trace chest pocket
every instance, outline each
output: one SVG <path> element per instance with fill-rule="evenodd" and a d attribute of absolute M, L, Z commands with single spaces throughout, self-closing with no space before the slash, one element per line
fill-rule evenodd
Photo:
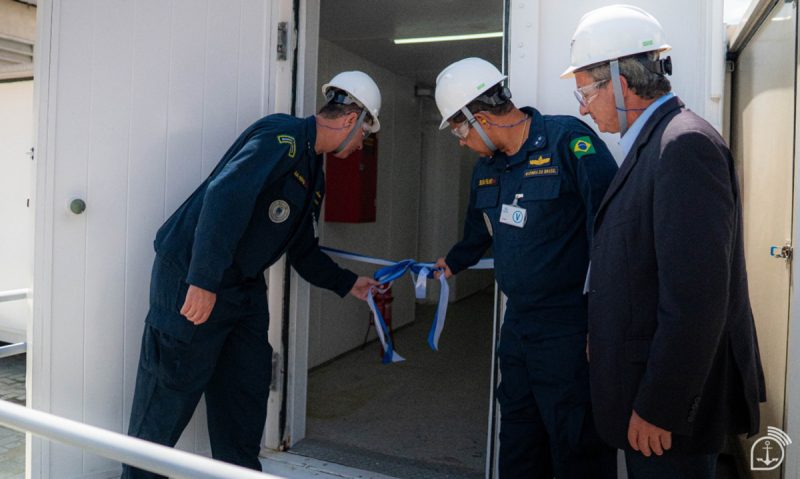
<path fill-rule="evenodd" d="M 476 190 L 475 197 L 475 203 L 474 207 L 478 209 L 490 209 L 496 207 L 498 203 L 499 193 L 499 186 L 491 186 L 489 187 L 480 187 Z"/>
<path fill-rule="evenodd" d="M 523 180 L 521 192 L 524 196 L 519 201 L 519 205 L 527 210 L 528 219 L 524 231 L 526 236 L 548 238 L 557 237 L 564 233 L 565 225 L 565 213 L 559 200 L 561 192 L 561 180 L 559 176 L 532 178 Z"/>

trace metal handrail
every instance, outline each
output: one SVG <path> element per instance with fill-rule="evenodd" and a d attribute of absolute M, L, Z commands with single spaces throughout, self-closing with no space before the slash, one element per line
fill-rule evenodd
<path fill-rule="evenodd" d="M 27 298 L 30 292 L 30 289 L 18 289 L 16 290 L 0 291 L 0 303 L 5 302 L 15 301 Z"/>
<path fill-rule="evenodd" d="M 13 356 L 27 352 L 27 343 L 23 342 L 0 346 L 0 358 L 4 358 L 8 357 Z"/>
<path fill-rule="evenodd" d="M 0 424 L 11 428 L 84 449 L 95 454 L 156 473 L 179 479 L 280 479 L 280 476 L 263 473 L 229 464 L 92 426 L 14 404 L 0 399 Z"/>

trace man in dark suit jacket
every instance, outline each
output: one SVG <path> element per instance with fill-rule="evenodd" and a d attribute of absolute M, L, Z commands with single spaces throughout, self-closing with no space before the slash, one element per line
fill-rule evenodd
<path fill-rule="evenodd" d="M 716 130 L 673 95 L 666 74 L 672 73 L 669 58 L 660 59 L 660 53 L 669 49 L 657 20 L 639 8 L 616 5 L 585 14 L 572 40 L 572 65 L 563 76 L 574 76 L 582 114 L 590 114 L 602 132 L 620 132 L 624 159 L 596 214 L 590 269 L 586 287 L 589 298 L 589 353 L 593 409 L 600 436 L 610 444 L 625 450 L 629 478 L 714 478 L 717 455 L 727 434 L 756 433 L 759 429 L 759 402 L 765 400 L 764 381 L 749 298 L 743 246 L 740 192 L 730 151 Z"/>

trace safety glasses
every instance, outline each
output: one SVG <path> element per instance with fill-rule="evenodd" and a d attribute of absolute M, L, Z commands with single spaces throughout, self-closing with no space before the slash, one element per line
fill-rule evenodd
<path fill-rule="evenodd" d="M 362 139 L 366 139 L 370 136 L 371 132 L 372 126 L 365 121 L 361 126 L 362 134 Z"/>
<path fill-rule="evenodd" d="M 582 107 L 587 108 L 591 102 L 596 98 L 599 93 L 599 91 L 609 80 L 608 79 L 597 81 L 574 90 L 575 97 Z"/>
<path fill-rule="evenodd" d="M 450 129 L 452 134 L 461 140 L 466 140 L 469 133 L 470 126 L 471 126 L 468 120 L 465 121 Z"/>

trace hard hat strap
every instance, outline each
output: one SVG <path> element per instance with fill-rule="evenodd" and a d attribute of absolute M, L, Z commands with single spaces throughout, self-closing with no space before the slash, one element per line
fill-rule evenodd
<path fill-rule="evenodd" d="M 480 125 L 468 108 L 462 107 L 461 111 L 465 116 L 470 125 L 474 128 L 481 138 L 489 150 L 493 153 L 498 150 L 496 147 L 488 136 L 486 132 L 482 129 Z"/>
<path fill-rule="evenodd" d="M 361 127 L 367 114 L 366 110 L 362 109 L 356 123 L 347 136 L 340 144 L 332 153 L 339 153 L 344 150 L 353 138 L 355 134 L 361 132 Z"/>
<path fill-rule="evenodd" d="M 616 108 L 619 120 L 620 134 L 622 137 L 628 131 L 627 119 L 627 111 L 625 107 L 620 78 L 619 59 L 615 59 L 610 62 L 610 69 Z"/>

